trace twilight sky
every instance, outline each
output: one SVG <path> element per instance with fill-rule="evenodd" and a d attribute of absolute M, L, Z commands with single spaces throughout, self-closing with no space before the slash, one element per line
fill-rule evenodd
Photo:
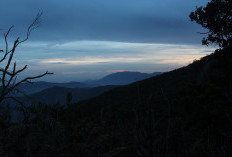
<path fill-rule="evenodd" d="M 90 79 L 96 79 L 111 73 L 119 71 L 134 71 L 147 72 L 168 71 L 186 65 L 194 60 L 211 53 L 214 49 L 201 46 L 201 38 L 203 37 L 195 32 L 204 32 L 202 28 L 195 23 L 191 22 L 188 16 L 190 12 L 195 10 L 196 6 L 201 6 L 206 4 L 209 0 L 106 0 L 0 0 L 0 33 L 1 35 L 0 46 L 4 47 L 3 34 L 13 24 L 15 27 L 10 36 L 11 41 L 18 36 L 23 36 L 27 27 L 33 19 L 38 11 L 43 11 L 42 21 L 42 25 L 32 33 L 30 39 L 18 48 L 15 58 L 19 67 L 26 64 L 30 67 L 22 76 L 36 75 L 47 70 L 56 74 L 42 79 L 43 80 L 55 82 L 80 81 Z"/>

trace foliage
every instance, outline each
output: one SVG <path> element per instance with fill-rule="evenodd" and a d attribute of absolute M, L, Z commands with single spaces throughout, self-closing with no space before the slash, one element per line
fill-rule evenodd
<path fill-rule="evenodd" d="M 125 157 L 131 156 L 138 157 L 169 156 L 190 157 L 219 156 L 222 154 L 231 154 L 232 148 L 231 141 L 232 133 L 232 75 L 231 71 L 232 61 L 232 53 L 228 53 L 229 49 L 217 50 L 214 54 L 204 57 L 188 66 L 142 81 L 129 85 L 116 88 L 95 98 L 66 106 L 66 107 L 59 104 L 51 105 L 47 105 L 42 103 L 26 106 L 21 110 L 24 114 L 25 118 L 17 123 L 9 123 L 7 113 L 0 129 L 0 155 L 4 157 L 10 156 L 15 157 L 27 156 L 34 157 L 41 156 L 48 157 L 52 156 L 61 157 Z"/>
<path fill-rule="evenodd" d="M 232 45 L 232 1 L 230 0 L 210 0 L 212 1 L 207 3 L 206 7 L 198 7 L 195 12 L 191 12 L 190 17 L 192 21 L 194 21 L 199 24 L 206 29 L 208 29 L 208 33 L 201 33 L 203 34 L 207 34 L 208 36 L 202 40 L 202 44 L 207 45 L 214 43 L 218 45 L 222 48 L 227 47 L 231 47 Z"/>
<path fill-rule="evenodd" d="M 226 47 L 222 49 L 216 50 L 215 53 L 202 58 L 185 67 L 148 79 L 125 86 L 119 87 L 104 93 L 97 97 L 74 104 L 71 104 L 71 93 L 67 95 L 67 101 L 69 105 L 65 107 L 59 104 L 49 105 L 43 103 L 35 104 L 28 106 L 20 106 L 25 120 L 15 123 L 9 122 L 10 117 L 8 108 L 1 109 L 0 134 L 0 156 L 7 157 L 41 157 L 39 156 L 49 157 L 53 156 L 60 157 L 126 157 L 130 156 L 137 157 L 177 157 L 191 157 L 220 156 L 229 157 L 232 153 L 232 76 L 231 68 L 232 66 L 232 54 L 230 48 Z"/>

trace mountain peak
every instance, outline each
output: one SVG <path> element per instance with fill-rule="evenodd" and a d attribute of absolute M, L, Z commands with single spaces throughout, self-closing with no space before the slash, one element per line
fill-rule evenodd
<path fill-rule="evenodd" d="M 149 78 L 156 75 L 161 74 L 161 72 L 157 72 L 149 74 L 150 73 L 144 73 L 132 71 L 126 71 L 122 72 L 119 72 L 113 73 L 109 75 L 108 75 L 101 79 L 97 81 L 99 83 L 97 84 L 106 85 L 124 85 L 128 84 L 145 79 Z"/>

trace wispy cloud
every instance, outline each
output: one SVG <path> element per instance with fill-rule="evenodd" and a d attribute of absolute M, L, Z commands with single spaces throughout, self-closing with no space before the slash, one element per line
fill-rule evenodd
<path fill-rule="evenodd" d="M 86 65 L 103 64 L 121 63 L 139 63 L 143 62 L 145 58 L 139 58 L 133 57 L 133 58 L 115 57 L 109 57 L 105 58 L 97 57 L 84 57 L 86 58 L 68 59 L 46 59 L 41 61 L 40 63 L 45 64 L 63 64 L 80 65 Z"/>
<path fill-rule="evenodd" d="M 188 45 L 167 44 L 129 43 L 124 42 L 94 41 L 77 41 L 73 42 L 69 42 L 60 44 L 48 44 L 40 49 L 38 49 L 38 46 L 46 44 L 40 43 L 29 43 L 24 47 L 21 48 L 24 58 L 21 58 L 27 61 L 32 59 L 35 61 L 36 59 L 39 63 L 48 64 L 67 64 L 86 65 L 99 63 L 100 64 L 116 62 L 120 63 L 121 62 L 135 63 L 151 61 L 156 63 L 164 61 L 165 63 L 169 62 L 173 63 L 173 62 L 186 64 L 192 59 L 198 58 L 208 53 L 213 52 L 213 49 L 204 48 L 200 46 Z"/>
<path fill-rule="evenodd" d="M 42 9 L 45 12 L 42 18 L 43 24 L 39 29 L 33 32 L 29 41 L 24 43 L 18 47 L 15 57 L 18 66 L 22 66 L 27 63 L 32 69 L 33 72 L 44 70 L 54 71 L 56 74 L 48 77 L 54 78 L 65 73 L 69 76 L 68 78 L 74 80 L 83 76 L 89 77 L 90 73 L 101 74 L 108 71 L 122 69 L 133 70 L 150 71 L 154 70 L 161 71 L 169 70 L 189 63 L 211 52 L 209 49 L 200 46 L 201 36 L 195 33 L 202 30 L 198 25 L 190 22 L 188 16 L 191 11 L 195 10 L 195 6 L 202 6 L 210 0 L 193 1 L 179 0 L 118 0 L 114 1 L 106 0 L 68 0 L 64 1 L 60 0 L 40 0 L 36 1 L 24 0 L 6 0 L 1 2 L 0 9 L 0 15 L 8 15 L 1 18 L 0 33 L 4 33 L 13 24 L 16 26 L 13 31 L 9 36 L 9 39 L 25 35 L 26 27 L 31 21 L 38 10 Z M 79 74 L 80 70 L 89 72 Z M 4 40 L 1 41 L 0 46 L 3 46 Z"/>
<path fill-rule="evenodd" d="M 107 72 L 112 73 L 119 72 L 123 72 L 128 71 L 130 70 L 107 70 Z"/>
<path fill-rule="evenodd" d="M 98 64 L 102 65 L 106 64 L 123 63 L 131 63 L 135 64 L 139 63 L 160 64 L 180 64 L 182 65 L 190 63 L 195 59 L 199 58 L 210 52 L 213 52 L 213 49 L 207 49 L 202 47 L 191 45 L 184 45 L 162 44 L 155 44 L 133 43 L 106 42 L 101 41 L 101 42 L 85 41 L 84 44 L 81 40 L 81 42 L 76 42 L 76 44 L 68 43 L 63 45 L 55 46 L 54 52 L 58 53 L 60 48 L 63 51 L 72 49 L 79 48 L 75 45 L 79 45 L 84 50 L 83 43 L 86 47 L 85 54 L 80 54 L 80 57 L 77 52 L 73 51 L 74 52 L 68 51 L 70 52 L 69 56 L 67 53 L 66 57 L 52 57 L 52 56 L 48 59 L 41 59 L 40 62 L 42 64 L 59 64 L 82 65 L 94 65 Z M 99 43 L 98 48 L 95 50 L 95 44 Z M 99 53 L 95 53 L 95 51 L 101 51 Z"/>
<path fill-rule="evenodd" d="M 62 74 L 67 75 L 73 75 L 86 74 L 94 74 L 99 73 L 103 73 L 106 71 L 74 71 L 70 72 L 62 72 Z"/>
<path fill-rule="evenodd" d="M 93 74 L 98 74 L 109 73 L 110 70 L 116 70 L 139 71 L 143 72 L 148 71 L 164 71 L 172 69 L 191 63 L 194 59 L 198 59 L 207 54 L 213 53 L 213 49 L 205 47 L 193 45 L 167 44 L 138 43 L 119 42 L 106 41 L 75 41 L 71 42 L 67 42 L 58 44 L 56 43 L 43 43 L 29 42 L 20 48 L 18 53 L 16 53 L 16 60 L 18 60 L 19 65 L 27 64 L 32 67 L 34 71 L 43 69 L 53 71 L 57 74 L 59 74 L 79 77 L 81 72 L 81 76 Z M 104 71 L 102 72 L 97 72 L 93 73 L 93 71 Z"/>
<path fill-rule="evenodd" d="M 76 71 L 74 72 L 62 72 L 62 74 L 69 75 L 83 74 L 89 72 L 87 71 Z"/>

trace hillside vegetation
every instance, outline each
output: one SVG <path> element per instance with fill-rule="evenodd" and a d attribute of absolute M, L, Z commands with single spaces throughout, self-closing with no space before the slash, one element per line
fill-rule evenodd
<path fill-rule="evenodd" d="M 10 110 L 6 108 L 1 109 L 0 138 L 0 155 L 5 156 L 20 157 L 29 156 L 38 157 L 42 156 L 71 157 L 126 157 L 130 156 L 139 157 L 141 156 L 146 157 L 187 157 L 224 156 L 229 157 L 232 152 L 232 76 L 231 68 L 232 66 L 232 54 L 230 49 L 223 49 L 205 57 L 185 67 L 125 86 L 115 88 L 97 97 L 64 107 L 58 104 L 54 105 L 47 105 L 42 103 L 36 104 L 26 107 L 22 105 L 17 108 L 23 115 L 24 120 L 13 125 L 10 121 L 11 117 Z"/>
<path fill-rule="evenodd" d="M 43 103 L 33 103 L 28 106 L 12 97 L 19 105 L 14 106 L 14 111 L 18 111 L 20 114 L 17 122 L 12 122 L 12 104 L 5 101 L 14 89 L 23 83 L 53 73 L 45 72 L 44 74 L 33 77 L 29 77 L 15 84 L 15 79 L 19 73 L 25 70 L 27 66 L 20 70 L 16 71 L 16 63 L 14 63 L 13 71 L 8 71 L 17 45 L 27 40 L 31 30 L 36 25 L 41 14 L 38 14 L 32 25 L 28 27 L 28 32 L 27 37 L 24 41 L 15 40 L 12 51 L 6 51 L 1 61 L 5 60 L 7 55 L 11 54 L 5 69 L 1 69 L 2 75 L 2 79 L 0 106 L 0 157 L 232 157 L 232 151 L 232 32 L 232 0 L 212 0 L 204 7 L 198 7 L 195 11 L 190 13 L 190 19 L 209 31 L 203 34 L 208 35 L 201 40 L 204 45 L 215 44 L 220 48 L 215 52 L 200 59 L 185 67 L 181 68 L 150 78 L 127 85 L 118 87 L 111 89 L 112 86 L 107 86 L 109 90 L 91 99 L 72 104 L 71 102 L 72 96 L 69 91 L 67 95 L 67 107 L 58 103 L 51 105 Z M 56 99 L 61 96 L 59 89 L 66 92 L 64 88 L 57 87 L 48 92 L 41 93 L 47 96 L 52 92 L 58 93 L 50 99 Z M 6 46 L 8 49 L 7 34 L 5 35 Z M 4 76 L 9 74 L 9 78 Z M 78 99 L 75 95 L 74 99 Z"/>
<path fill-rule="evenodd" d="M 78 102 L 78 101 L 87 99 L 95 97 L 107 91 L 116 87 L 118 86 L 113 86 L 107 85 L 109 86 L 103 86 L 91 88 L 73 88 L 61 87 L 57 86 L 43 90 L 34 94 L 32 94 L 26 97 L 22 97 L 21 100 L 26 103 L 27 101 L 32 102 L 41 102 L 52 105 L 53 104 L 59 103 L 63 105 L 67 105 L 66 104 L 67 93 L 71 93 L 72 97 L 71 103 L 72 102 Z"/>
<path fill-rule="evenodd" d="M 146 156 L 150 153 L 156 156 L 163 156 L 167 153 L 170 156 L 220 156 L 220 154 L 231 154 L 232 142 L 232 73 L 231 69 L 232 65 L 232 55 L 230 49 L 218 50 L 213 54 L 205 57 L 187 66 L 155 77 L 126 86 L 117 88 L 105 93 L 98 97 L 74 105 L 70 108 L 73 112 L 80 113 L 85 117 L 91 117 L 96 123 L 101 124 L 106 128 L 112 136 L 119 140 L 118 146 L 122 145 L 135 156 L 139 154 L 144 154 L 141 156 Z"/>

